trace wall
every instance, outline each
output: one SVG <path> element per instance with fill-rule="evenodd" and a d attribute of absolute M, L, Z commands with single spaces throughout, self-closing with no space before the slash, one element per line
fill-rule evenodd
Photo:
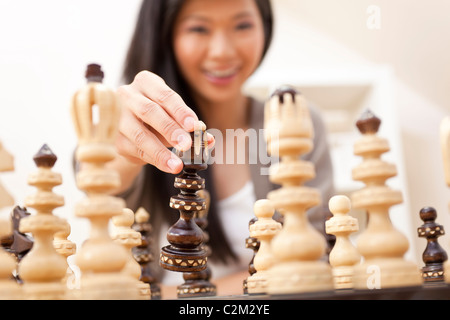
<path fill-rule="evenodd" d="M 34 1 L 29 0 L 11 1 L 0 1 L 0 138 L 5 148 L 15 157 L 15 171 L 1 174 L 0 180 L 13 196 L 17 204 L 22 205 L 26 196 L 34 192 L 34 188 L 27 186 L 27 175 L 37 169 L 32 158 L 45 142 L 59 158 L 53 170 L 63 174 L 63 185 L 54 188 L 54 192 L 65 196 L 65 207 L 55 209 L 54 213 L 69 220 L 72 226 L 72 234 L 69 238 L 80 246 L 90 230 L 86 220 L 74 217 L 73 206 L 83 195 L 76 187 L 72 167 L 72 154 L 77 141 L 70 116 L 70 104 L 72 96 L 85 82 L 84 75 L 86 65 L 93 62 L 100 63 L 103 67 L 105 74 L 104 84 L 115 88 L 120 82 L 120 75 L 124 58 L 133 27 L 140 1 L 75 0 L 65 1 L 52 0 Z M 5 208 L 1 213 L 6 214 L 9 210 Z"/>
<path fill-rule="evenodd" d="M 278 24 L 274 44 L 262 68 L 249 83 L 250 87 L 265 81 L 273 86 L 283 77 L 288 81 L 295 81 L 312 86 L 324 86 L 344 80 L 353 79 L 363 85 L 368 81 L 362 74 L 369 74 L 374 70 L 386 68 L 391 69 L 391 78 L 387 90 L 391 98 L 392 114 L 380 116 L 392 124 L 385 134 L 391 143 L 394 138 L 399 141 L 392 146 L 400 156 L 394 159 L 400 173 L 396 179 L 387 181 L 392 185 L 402 185 L 398 180 L 405 181 L 406 202 L 394 210 L 408 211 L 410 224 L 405 226 L 403 221 L 396 222 L 401 229 L 407 231 L 412 246 L 407 256 L 421 264 L 421 255 L 425 246 L 425 240 L 417 238 L 416 228 L 423 222 L 419 219 L 419 210 L 424 206 L 434 206 L 438 212 L 438 222 L 450 228 L 449 201 L 449 190 L 443 178 L 443 167 L 439 145 L 439 124 L 443 117 L 449 114 L 449 92 L 450 73 L 448 62 L 450 47 L 448 41 L 442 41 L 450 36 L 450 21 L 447 14 L 450 9 L 450 2 L 433 0 L 429 3 L 405 1 L 357 1 L 353 0 L 333 1 L 325 0 L 311 1 L 275 0 L 274 5 Z M 450 246 L 447 234 L 439 242 L 449 252 Z M 374 16 L 373 6 L 378 10 L 379 26 L 372 24 Z M 324 96 L 323 101 L 328 104 L 329 98 Z M 347 108 L 355 108 L 352 102 Z"/>

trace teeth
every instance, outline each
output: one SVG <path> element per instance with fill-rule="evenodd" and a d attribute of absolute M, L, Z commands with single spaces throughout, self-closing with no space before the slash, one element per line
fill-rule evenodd
<path fill-rule="evenodd" d="M 235 69 L 230 69 L 232 70 L 223 70 L 208 71 L 208 75 L 209 74 L 215 77 L 225 77 L 233 75 L 236 71 Z"/>

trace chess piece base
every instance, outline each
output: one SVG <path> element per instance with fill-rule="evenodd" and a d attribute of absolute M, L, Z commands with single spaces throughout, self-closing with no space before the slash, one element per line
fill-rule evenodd
<path fill-rule="evenodd" d="M 139 291 L 141 300 L 150 300 L 151 298 L 151 294 L 150 285 L 146 283 L 139 281 L 139 283 L 137 284 Z"/>
<path fill-rule="evenodd" d="M 444 281 L 444 268 L 441 262 L 440 264 L 426 266 L 421 269 L 422 273 L 422 277 L 424 281 L 429 282 L 440 282 Z"/>
<path fill-rule="evenodd" d="M 353 274 L 354 274 L 353 270 L 354 266 L 343 266 L 341 267 L 334 267 L 333 266 L 332 271 L 334 282 L 334 288 L 337 289 L 352 289 L 353 287 Z"/>
<path fill-rule="evenodd" d="M 269 279 L 268 294 L 285 294 L 309 292 L 333 290 L 333 281 L 331 267 L 324 261 L 292 261 L 280 263 L 268 270 L 270 278 Z"/>
<path fill-rule="evenodd" d="M 158 284 L 152 283 L 150 283 L 150 295 L 151 295 L 150 299 L 153 300 L 161 300 L 162 296 L 161 295 L 161 290 Z"/>
<path fill-rule="evenodd" d="M 177 294 L 178 298 L 204 297 L 212 296 L 216 296 L 217 294 L 216 286 L 207 281 L 203 280 L 196 280 L 194 285 L 189 280 L 183 284 L 177 287 Z"/>
<path fill-rule="evenodd" d="M 82 276 L 79 298 L 83 300 L 138 300 L 142 299 L 139 288 L 136 284 L 136 280 L 122 273 L 117 273 L 111 272 L 109 273 L 94 273 Z"/>
<path fill-rule="evenodd" d="M 67 298 L 66 289 L 64 285 L 60 280 L 55 282 L 36 283 L 30 282 L 25 282 L 23 285 L 23 290 L 24 298 L 28 300 L 66 300 Z"/>
<path fill-rule="evenodd" d="M 160 266 L 167 270 L 179 272 L 195 272 L 205 270 L 207 265 L 206 264 L 207 260 L 205 251 L 201 249 L 181 252 L 176 250 L 170 245 L 161 248 L 160 259 Z"/>
<path fill-rule="evenodd" d="M 422 285 L 421 273 L 417 266 L 411 262 L 403 260 L 403 258 L 381 258 L 379 259 L 371 259 L 366 261 L 359 265 L 355 266 L 354 275 L 354 285 L 355 289 L 380 289 L 397 287 L 418 286 Z"/>
<path fill-rule="evenodd" d="M 446 261 L 444 264 L 444 275 L 447 275 L 443 277 L 446 279 L 445 280 L 446 283 L 450 283 L 450 261 Z"/>
<path fill-rule="evenodd" d="M 249 277 L 247 279 L 247 290 L 249 294 L 263 294 L 267 293 L 268 282 L 267 278 L 268 274 L 268 272 L 264 270 L 255 273 Z"/>
<path fill-rule="evenodd" d="M 0 300 L 19 300 L 23 299 L 23 294 L 22 289 L 18 283 L 13 280 L 15 279 L 8 279 L 4 280 L 0 280 Z"/>

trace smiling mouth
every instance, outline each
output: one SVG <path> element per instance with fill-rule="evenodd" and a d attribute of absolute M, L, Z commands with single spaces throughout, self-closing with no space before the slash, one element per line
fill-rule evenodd
<path fill-rule="evenodd" d="M 234 76 L 236 73 L 237 75 L 238 69 L 236 68 L 231 68 L 233 69 L 219 70 L 207 70 L 206 69 L 205 74 L 210 77 L 221 78 L 228 78 Z"/>

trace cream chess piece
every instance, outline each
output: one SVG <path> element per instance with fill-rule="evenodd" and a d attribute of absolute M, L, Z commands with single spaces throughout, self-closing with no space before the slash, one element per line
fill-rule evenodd
<path fill-rule="evenodd" d="M 443 160 L 444 176 L 446 184 L 450 187 L 450 116 L 444 118 L 441 122 L 440 129 L 440 138 L 442 157 Z"/>
<path fill-rule="evenodd" d="M 51 190 L 62 183 L 62 176 L 58 173 L 53 172 L 52 168 L 56 162 L 57 158 L 45 144 L 34 157 L 35 162 L 38 168 L 38 171 L 29 175 L 28 184 L 37 188 L 36 193 L 25 198 L 25 206 L 35 209 L 36 213 L 22 219 L 19 226 L 19 231 L 23 233 L 32 233 L 34 240 L 34 245 L 24 258 L 20 261 L 18 271 L 24 283 L 23 287 L 25 298 L 34 300 L 38 299 L 47 300 L 61 300 L 67 298 L 67 289 L 62 280 L 66 274 L 67 264 L 65 260 L 61 255 L 57 253 L 53 245 L 53 240 L 55 233 L 63 229 L 66 221 L 63 219 L 53 215 L 53 210 L 64 205 L 64 198 Z"/>
<path fill-rule="evenodd" d="M 127 263 L 122 271 L 128 274 L 135 279 L 136 285 L 141 294 L 141 299 L 146 300 L 150 300 L 150 286 L 140 280 L 141 274 L 141 268 L 139 264 L 135 259 L 132 252 L 133 248 L 141 244 L 141 234 L 131 228 L 135 220 L 135 216 L 132 210 L 128 208 L 124 208 L 122 215 L 113 216 L 112 221 L 115 227 L 112 235 L 112 239 L 123 246 L 127 250 L 128 254 Z"/>
<path fill-rule="evenodd" d="M 67 289 L 72 290 L 76 290 L 76 277 L 74 272 L 67 262 L 67 258 L 75 254 L 76 252 L 76 244 L 68 239 L 71 232 L 71 228 L 70 224 L 66 221 L 63 227 L 63 229 L 55 233 L 53 243 L 53 245 L 57 252 L 65 258 L 67 266 L 66 273 L 65 277 L 63 278 L 63 282 L 67 287 Z"/>
<path fill-rule="evenodd" d="M 280 223 L 272 219 L 275 209 L 268 199 L 262 199 L 256 201 L 254 205 L 254 211 L 258 220 L 249 227 L 250 231 L 250 236 L 260 241 L 260 247 L 254 258 L 254 265 L 256 272 L 247 279 L 247 283 L 248 293 L 253 294 L 263 294 L 267 292 L 269 277 L 268 271 L 274 264 L 275 260 L 271 250 L 271 241 L 282 227 Z"/>
<path fill-rule="evenodd" d="M 77 186 L 86 193 L 87 197 L 78 203 L 75 208 L 75 215 L 89 219 L 91 229 L 89 238 L 85 241 L 75 257 L 76 263 L 81 272 L 80 289 L 81 299 L 97 300 L 101 299 L 110 300 L 139 299 L 139 292 L 132 277 L 121 271 L 126 265 L 128 255 L 125 248 L 111 239 L 108 228 L 111 218 L 117 215 L 121 215 L 125 205 L 124 200 L 108 194 L 120 186 L 120 177 L 117 172 L 106 167 L 106 163 L 116 158 L 116 151 L 114 143 L 118 130 L 118 124 L 120 116 L 120 108 L 117 102 L 115 92 L 102 84 L 103 74 L 99 65 L 91 64 L 86 71 L 87 84 L 74 94 L 72 105 L 72 118 L 78 139 L 78 145 L 76 153 L 76 159 L 80 164 L 80 170 L 76 175 Z"/>
<path fill-rule="evenodd" d="M 270 269 L 270 279 L 268 289 L 268 294 L 299 293 L 303 292 L 329 290 L 334 289 L 330 264 L 320 259 L 325 255 L 327 246 L 325 239 L 310 223 L 307 216 L 307 210 L 319 204 L 321 200 L 319 191 L 314 188 L 303 186 L 304 182 L 315 178 L 315 168 L 311 162 L 301 160 L 300 156 L 309 152 L 312 148 L 313 127 L 306 101 L 301 94 L 291 88 L 283 88 L 276 91 L 265 105 L 265 117 L 266 139 L 268 146 L 268 152 L 272 155 L 279 155 L 280 162 L 271 166 L 269 173 L 271 182 L 281 184 L 281 188 L 268 193 L 267 197 L 284 217 L 283 229 L 272 239 L 272 249 L 275 259 L 275 263 Z"/>
<path fill-rule="evenodd" d="M 1 142 L 0 143 L 0 172 L 4 172 L 13 171 L 14 169 L 14 159 L 12 155 L 8 152 L 6 150 L 3 146 Z M 0 182 L 0 209 L 6 207 L 15 205 L 14 204 L 14 200 L 13 198 L 2 185 Z"/>
<path fill-rule="evenodd" d="M 153 246 L 154 238 L 152 235 L 152 226 L 150 222 L 150 214 L 144 207 L 139 207 L 135 214 L 135 222 L 132 226 L 133 229 L 141 234 L 141 244 L 133 248 L 132 250 L 134 258 L 139 264 L 141 268 L 141 275 L 140 280 L 150 286 L 151 300 L 161 300 L 161 289 L 156 277 L 153 275 L 154 271 L 151 266 L 155 258 L 153 251 Z"/>
<path fill-rule="evenodd" d="M 390 150 L 387 140 L 377 135 L 381 120 L 370 111 L 366 111 L 356 124 L 363 136 L 354 144 L 354 154 L 363 158 L 362 162 L 352 170 L 352 179 L 364 182 L 365 187 L 353 193 L 351 199 L 354 208 L 367 210 L 368 222 L 366 229 L 358 236 L 357 248 L 364 259 L 363 263 L 355 267 L 355 288 L 362 289 L 367 289 L 410 286 L 417 286 L 422 284 L 419 268 L 414 263 L 404 260 L 403 257 L 409 247 L 408 239 L 392 225 L 389 215 L 389 208 L 403 201 L 402 193 L 389 187 L 385 184 L 386 180 L 397 175 L 396 166 L 381 159 L 381 155 Z"/>
<path fill-rule="evenodd" d="M 444 176 L 446 184 L 450 187 L 450 116 L 446 116 L 441 122 L 440 129 L 440 139 L 442 156 L 444 171 Z M 450 261 L 447 260 L 444 264 L 444 274 L 445 282 L 450 283 Z M 450 210 L 450 204 L 449 207 Z"/>
<path fill-rule="evenodd" d="M 351 242 L 349 238 L 350 234 L 358 231 L 359 229 L 357 219 L 349 215 L 349 212 L 351 208 L 351 203 L 349 198 L 343 195 L 339 195 L 331 198 L 329 202 L 329 208 L 333 215 L 334 216 L 325 222 L 326 233 L 336 235 L 336 241 L 334 246 L 329 255 L 329 261 L 332 268 L 335 289 L 349 289 L 353 288 L 353 282 L 354 266 L 361 262 L 361 256 Z"/>

